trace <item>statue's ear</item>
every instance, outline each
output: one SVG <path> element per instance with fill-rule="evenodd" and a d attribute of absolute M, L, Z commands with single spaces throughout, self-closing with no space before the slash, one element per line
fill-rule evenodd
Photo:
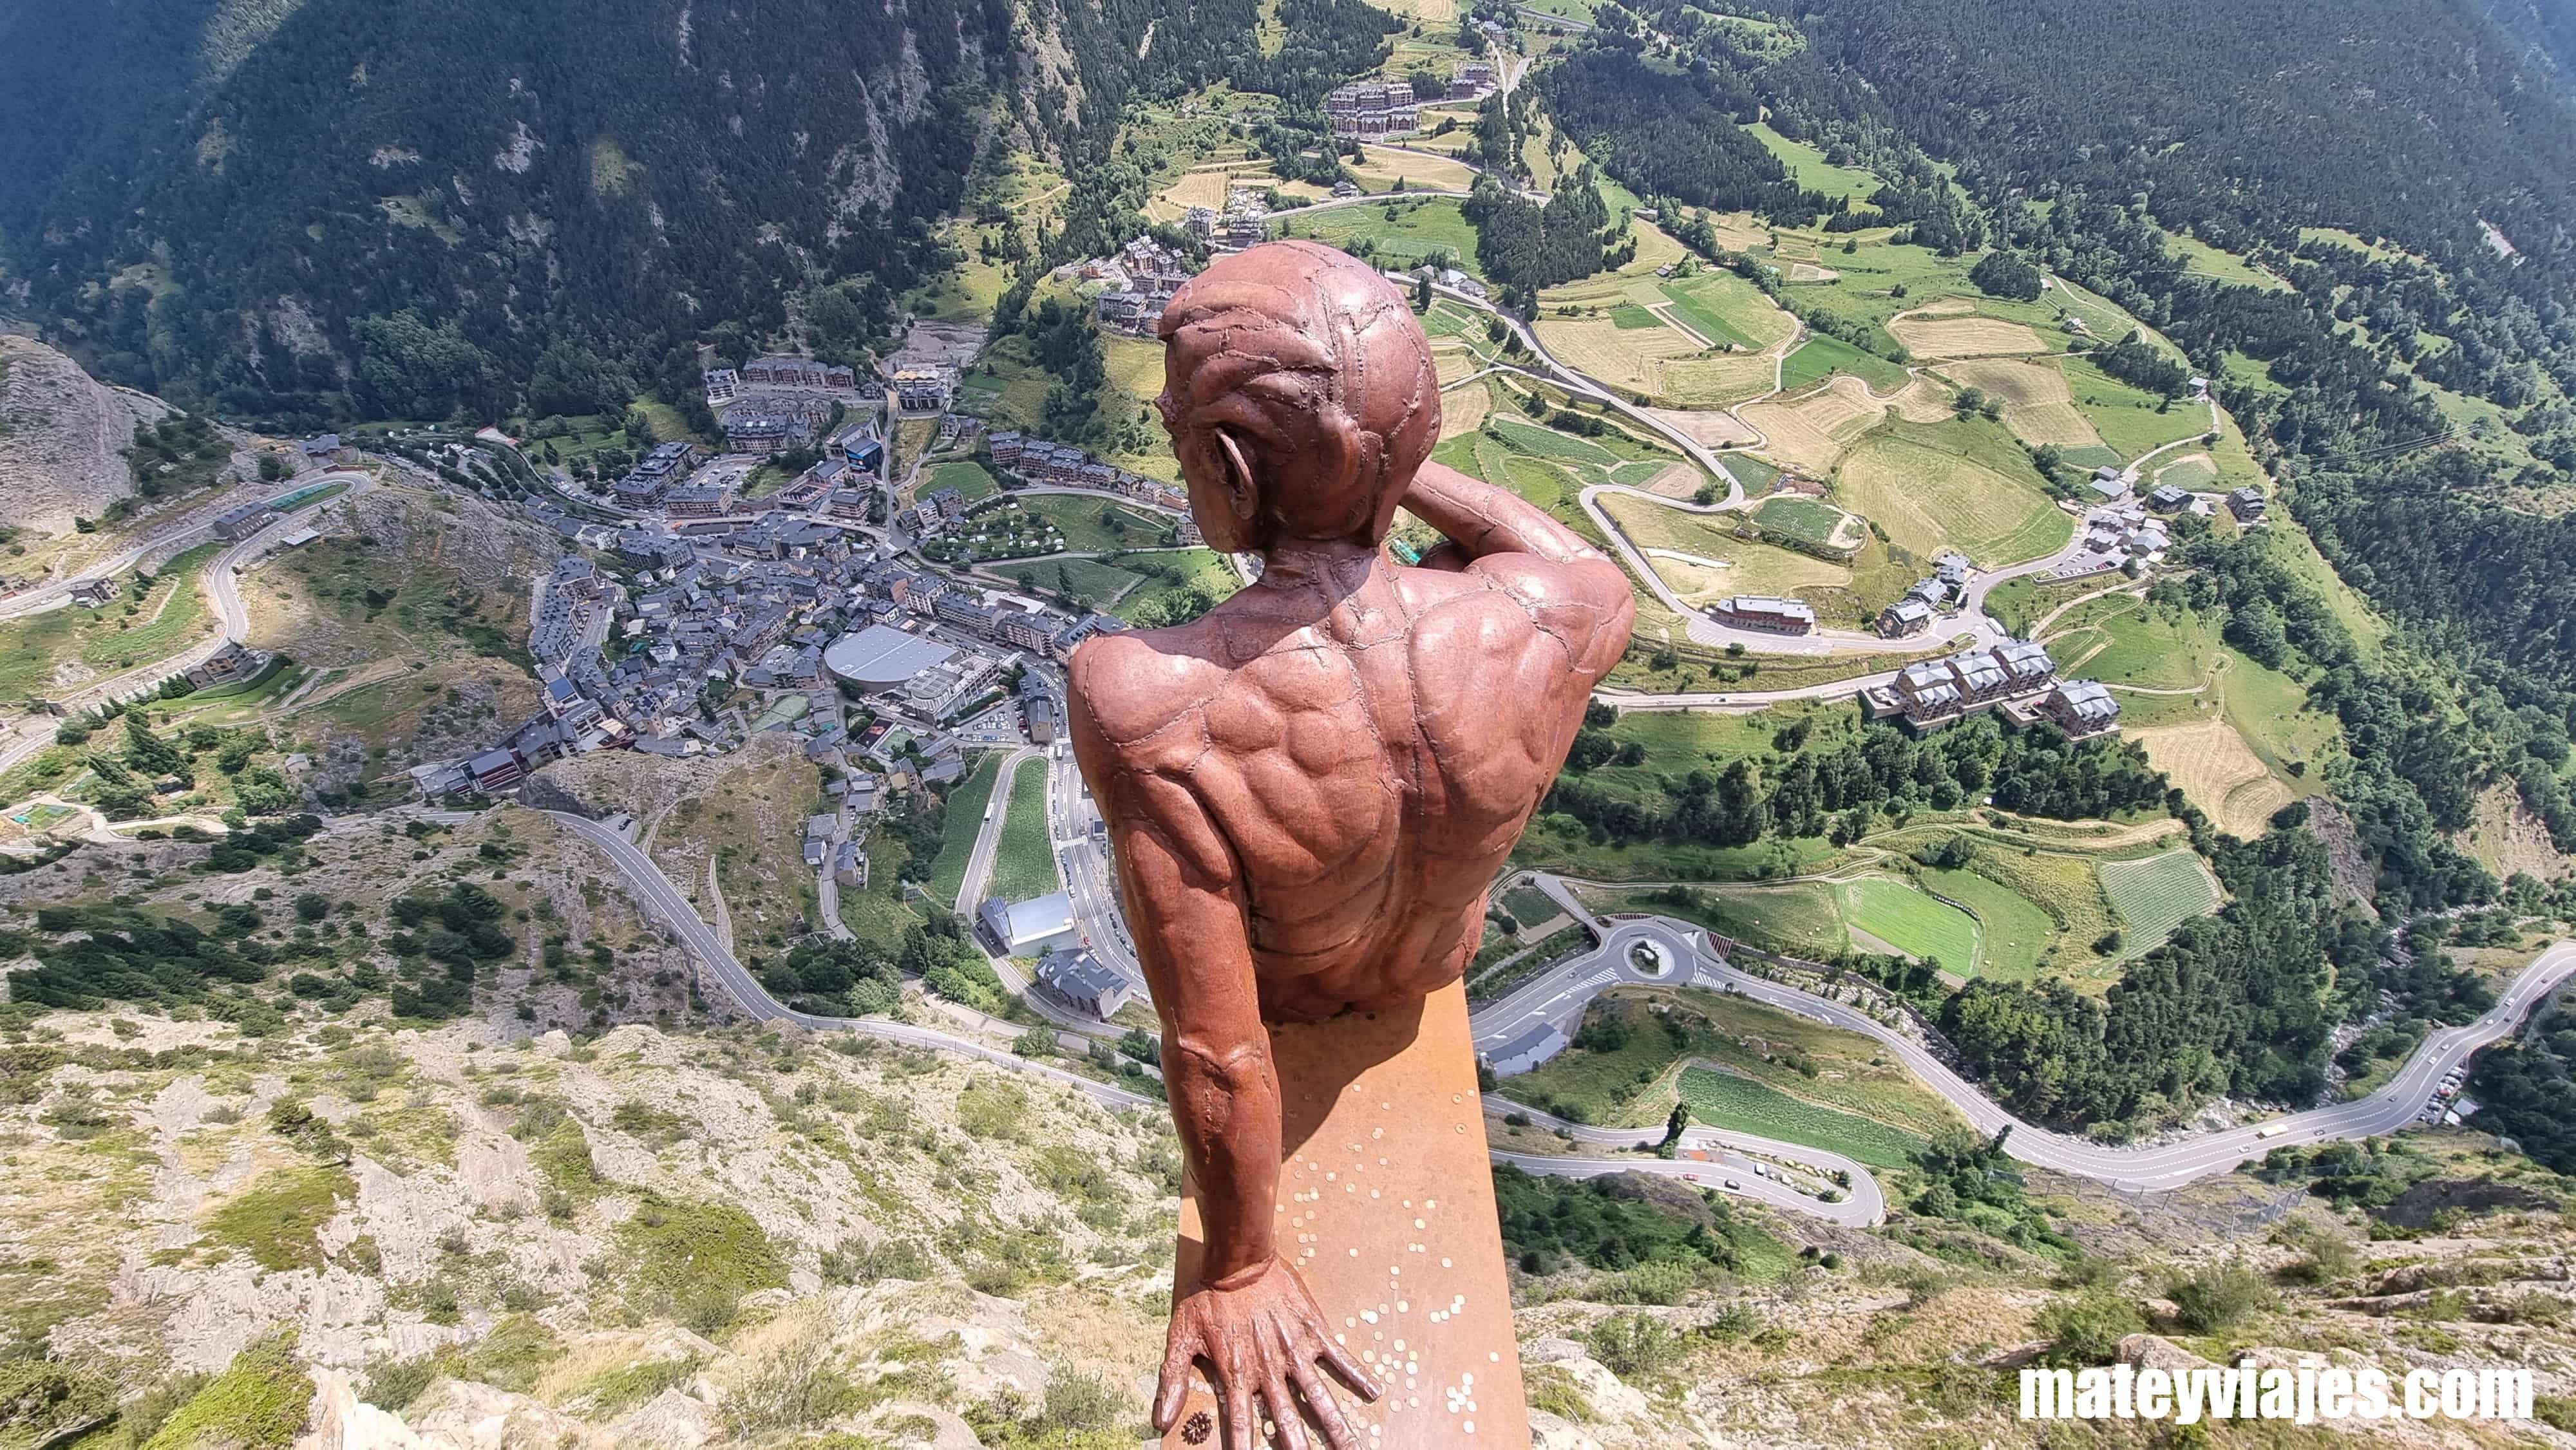
<path fill-rule="evenodd" d="M 1249 523 L 1257 512 L 1259 497 L 1252 470 L 1241 444 L 1230 429 L 1220 427 L 1213 430 L 1224 460 L 1225 485 L 1231 510 L 1238 520 Z"/>

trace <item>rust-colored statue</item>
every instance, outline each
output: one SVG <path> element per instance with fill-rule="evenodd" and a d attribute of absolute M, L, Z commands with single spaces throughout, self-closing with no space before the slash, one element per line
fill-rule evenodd
<path fill-rule="evenodd" d="M 1071 739 L 1113 839 L 1126 912 L 1163 1029 L 1162 1065 L 1205 1236 L 1195 1289 L 1174 1304 L 1154 1415 L 1169 1432 L 1183 1405 L 1194 1360 L 1206 1364 L 1234 1450 L 1250 1450 L 1265 1416 L 1291 1450 L 1307 1446 L 1299 1404 L 1335 1450 L 1361 1444 L 1324 1385 L 1320 1365 L 1373 1401 L 1384 1386 L 1335 1335 L 1358 1306 L 1317 1305 L 1278 1240 L 1283 1088 L 1274 1073 L 1270 1025 L 1403 1009 L 1456 982 L 1479 946 L 1489 884 L 1563 762 L 1594 684 L 1626 647 L 1634 608 L 1623 572 L 1569 530 L 1512 494 L 1426 460 L 1441 431 L 1438 385 L 1427 339 L 1400 292 L 1364 263 L 1312 242 L 1278 242 L 1222 259 L 1179 291 L 1163 313 L 1168 383 L 1159 404 L 1208 545 L 1261 556 L 1261 579 L 1192 624 L 1094 638 L 1070 663 Z M 1417 568 L 1398 565 L 1383 544 L 1400 506 L 1447 537 Z"/>

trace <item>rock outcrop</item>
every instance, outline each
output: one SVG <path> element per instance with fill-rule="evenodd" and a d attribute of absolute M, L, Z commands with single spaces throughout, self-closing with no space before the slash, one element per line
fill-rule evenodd
<path fill-rule="evenodd" d="M 171 411 L 155 398 L 95 381 L 67 356 L 30 338 L 0 333 L 0 519 L 48 537 L 71 531 L 75 518 L 95 518 L 134 491 L 126 452 L 136 422 L 156 422 Z"/>

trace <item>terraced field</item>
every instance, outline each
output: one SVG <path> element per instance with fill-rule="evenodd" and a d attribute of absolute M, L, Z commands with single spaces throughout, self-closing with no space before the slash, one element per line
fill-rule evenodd
<path fill-rule="evenodd" d="M 1492 425 L 1495 432 L 1520 451 L 1540 457 L 1607 467 L 1621 462 L 1619 455 L 1596 443 L 1510 417 L 1495 417 Z"/>
<path fill-rule="evenodd" d="M 2180 922 L 2215 909 L 2219 901 L 2218 888 L 2194 853 L 2178 848 L 2136 859 L 2101 862 L 2097 868 L 2103 887 L 2127 926 L 2123 955 L 2136 956 L 2163 942 Z"/>
<path fill-rule="evenodd" d="M 1811 1103 L 1735 1074 L 1694 1067 L 1681 1072 L 1680 1095 L 1695 1121 L 1720 1130 L 1732 1129 L 1831 1151 L 1873 1167 L 1902 1168 L 1926 1145 L 1926 1139 L 1864 1117 Z"/>
<path fill-rule="evenodd" d="M 1101 610 L 1113 610 L 1121 599 L 1143 581 L 1141 576 L 1090 559 L 1068 558 L 996 566 L 995 572 L 1016 581 L 1021 587 L 1079 597 Z"/>
<path fill-rule="evenodd" d="M 942 848 L 931 865 L 925 887 L 937 900 L 971 910 L 972 904 L 956 902 L 975 840 L 998 778 L 1002 752 L 987 753 L 964 782 L 957 786 L 947 800 L 944 820 Z"/>
<path fill-rule="evenodd" d="M 1025 761 L 1016 773 L 994 859 L 989 893 L 1013 902 L 1058 892 L 1063 885 L 1053 849 L 1046 807 L 1047 768 L 1044 761 Z"/>

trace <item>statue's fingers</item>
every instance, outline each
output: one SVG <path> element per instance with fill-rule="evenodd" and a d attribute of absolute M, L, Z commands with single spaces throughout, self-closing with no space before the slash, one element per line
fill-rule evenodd
<path fill-rule="evenodd" d="M 1220 1369 L 1218 1389 L 1223 1401 L 1227 1423 L 1227 1443 L 1230 1450 L 1258 1450 L 1261 1444 L 1258 1415 L 1248 1374 L 1240 1372 L 1244 1367 L 1238 1366 L 1234 1373 Z"/>
<path fill-rule="evenodd" d="M 1311 1410 L 1331 1450 L 1359 1450 L 1359 1438 L 1346 1419 L 1321 1375 L 1316 1372 L 1310 1359 L 1301 1357 L 1290 1367 L 1290 1375 L 1305 1403 Z"/>
<path fill-rule="evenodd" d="M 1382 1394 L 1381 1388 L 1340 1345 L 1319 1339 L 1315 1348 L 1315 1357 L 1326 1365 L 1366 1401 L 1375 1402 Z"/>
<path fill-rule="evenodd" d="M 1280 1372 L 1274 1369 L 1263 1388 L 1263 1394 L 1272 1422 L 1276 1425 L 1278 1443 L 1286 1450 L 1310 1450 L 1298 1406 Z"/>
<path fill-rule="evenodd" d="M 1186 1400 L 1193 1357 L 1193 1339 L 1176 1331 L 1169 1338 L 1166 1355 L 1159 1376 L 1154 1421 L 1158 1432 L 1168 1432 L 1177 1420 Z"/>

